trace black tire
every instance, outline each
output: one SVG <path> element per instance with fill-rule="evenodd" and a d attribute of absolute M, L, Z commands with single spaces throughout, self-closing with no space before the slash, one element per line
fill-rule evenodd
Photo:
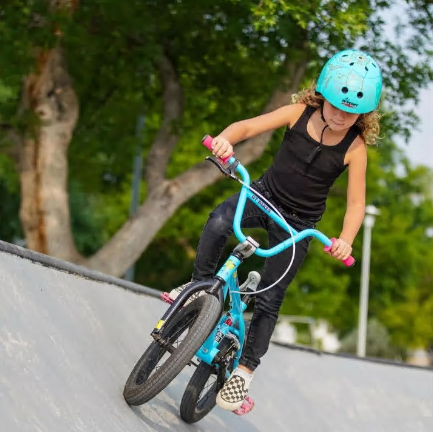
<path fill-rule="evenodd" d="M 185 422 L 190 424 L 198 422 L 202 419 L 215 407 L 217 394 L 217 379 L 216 368 L 205 363 L 201 362 L 193 374 L 183 395 L 180 407 L 180 413 L 181 417 Z M 246 320 L 245 325 L 245 333 L 247 336 L 248 333 L 250 322 Z M 229 371 L 231 372 L 231 367 L 229 367 Z"/>
<path fill-rule="evenodd" d="M 125 385 L 123 394 L 127 403 L 131 405 L 142 405 L 154 397 L 164 389 L 182 370 L 191 360 L 204 342 L 216 324 L 220 314 L 220 307 L 219 300 L 212 295 L 207 294 L 199 297 L 177 313 L 167 324 L 162 334 L 163 339 L 168 339 L 175 348 L 171 355 L 158 367 L 158 364 L 167 352 L 161 345 L 153 341 L 139 360 L 132 371 Z M 178 340 L 187 329 L 188 332 L 183 340 Z"/>
<path fill-rule="evenodd" d="M 191 424 L 197 422 L 203 418 L 213 409 L 216 404 L 216 400 L 217 394 L 216 390 L 217 384 L 217 377 L 215 368 L 203 362 L 201 362 L 192 376 L 184 393 L 180 407 L 180 414 L 182 419 L 187 423 Z"/>

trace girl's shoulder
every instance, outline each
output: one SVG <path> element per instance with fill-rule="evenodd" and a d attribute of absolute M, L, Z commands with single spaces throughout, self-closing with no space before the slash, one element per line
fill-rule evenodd
<path fill-rule="evenodd" d="M 290 109 L 289 123 L 289 127 L 293 127 L 297 122 L 305 111 L 307 107 L 307 104 L 303 103 L 297 103 L 289 105 Z"/>
<path fill-rule="evenodd" d="M 349 150 L 353 150 L 360 149 L 360 151 L 366 151 L 366 144 L 364 140 L 361 135 L 357 135 L 356 137 L 349 148 Z"/>
<path fill-rule="evenodd" d="M 347 163 L 348 164 L 349 164 L 353 161 L 358 161 L 366 159 L 367 155 L 367 153 L 366 144 L 363 138 L 359 135 L 354 139 L 354 140 L 347 151 L 346 155 Z"/>
<path fill-rule="evenodd" d="M 304 103 L 295 103 L 290 105 L 290 107 L 292 107 L 293 112 L 296 112 L 302 114 L 304 112 L 308 105 Z"/>

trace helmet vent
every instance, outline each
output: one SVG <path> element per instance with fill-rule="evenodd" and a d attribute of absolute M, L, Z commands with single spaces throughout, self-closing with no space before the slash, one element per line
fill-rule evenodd
<path fill-rule="evenodd" d="M 369 71 L 368 67 L 366 66 L 365 65 L 365 70 L 368 71 Z"/>
<path fill-rule="evenodd" d="M 345 94 L 348 92 L 348 88 L 346 87 L 344 87 L 340 90 Z"/>
<path fill-rule="evenodd" d="M 354 62 L 352 62 L 351 61 L 350 66 L 353 66 L 354 64 Z"/>
<path fill-rule="evenodd" d="M 358 92 L 357 95 L 357 96 L 360 100 L 363 96 L 363 92 Z"/>

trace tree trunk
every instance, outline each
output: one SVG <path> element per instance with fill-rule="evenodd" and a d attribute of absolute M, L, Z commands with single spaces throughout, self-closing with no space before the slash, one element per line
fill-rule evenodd
<path fill-rule="evenodd" d="M 21 199 L 20 217 L 28 248 L 66 260 L 75 261 L 80 259 L 72 237 L 67 186 L 68 170 L 67 151 L 78 116 L 78 102 L 65 66 L 61 48 L 57 47 L 51 50 L 39 52 L 36 71 L 27 77 L 24 84 L 22 106 L 23 111 L 29 112 L 36 117 L 37 123 L 22 139 L 20 157 L 20 176 L 22 200 Z"/>

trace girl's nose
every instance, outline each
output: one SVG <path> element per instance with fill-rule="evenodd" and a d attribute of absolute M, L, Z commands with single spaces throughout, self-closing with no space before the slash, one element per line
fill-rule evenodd
<path fill-rule="evenodd" d="M 346 120 L 345 119 L 345 112 L 337 108 L 335 115 L 336 118 L 342 121 Z"/>

